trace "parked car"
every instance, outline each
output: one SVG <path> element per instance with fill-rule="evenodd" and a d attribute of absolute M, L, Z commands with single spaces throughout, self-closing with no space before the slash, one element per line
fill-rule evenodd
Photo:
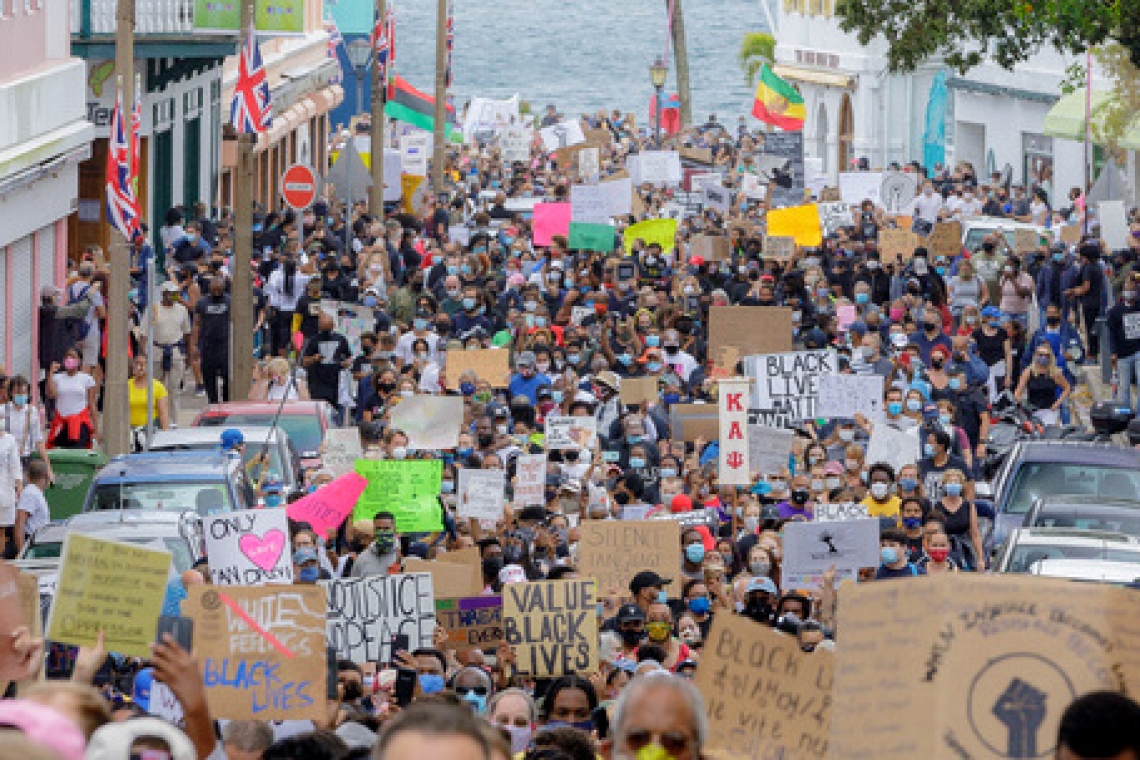
<path fill-rule="evenodd" d="M 1133 536 L 1140 537 L 1140 502 L 1083 495 L 1044 496 L 1036 500 L 1026 516 L 1023 524 L 1027 527 L 1070 528 L 1108 531 Z"/>
<path fill-rule="evenodd" d="M 1031 224 L 998 217 L 983 217 L 968 218 L 962 222 L 962 243 L 964 247 L 973 253 L 980 249 L 986 237 L 996 232 L 1000 232 L 1012 250 L 1015 244 L 1016 230 L 1034 230 L 1038 235 L 1040 241 L 1045 242 L 1049 239 L 1046 228 Z M 1002 249 L 997 252 L 1004 257 L 1006 251 Z"/>
<path fill-rule="evenodd" d="M 125 509 L 176 512 L 193 511 L 201 516 L 245 509 L 254 504 L 254 495 L 239 457 L 216 452 L 165 451 L 126 455 L 111 460 L 97 475 L 89 491 L 83 508 L 84 512 Z"/>
<path fill-rule="evenodd" d="M 268 455 L 268 471 L 274 473 L 289 491 L 299 490 L 302 486 L 300 460 L 285 430 L 280 427 L 241 426 L 236 428 L 243 434 L 245 444 L 242 460 L 248 477 L 257 481 L 267 468 L 259 461 L 263 452 Z M 191 427 L 155 431 L 149 451 L 216 451 L 219 445 L 220 429 L 215 427 Z"/>
<path fill-rule="evenodd" d="M 991 563 L 992 571 L 1000 573 L 1034 573 L 1040 562 L 1058 560 L 1116 562 L 1129 564 L 1140 563 L 1140 538 L 1106 530 L 1051 527 L 1024 527 L 1013 530 L 1001 547 L 997 550 Z"/>
<path fill-rule="evenodd" d="M 1073 580 L 1100 582 L 1121 585 L 1132 584 L 1140 580 L 1140 562 L 1122 562 L 1097 560 L 1046 559 L 1038 562 L 1031 571 L 1035 575 Z"/>
<path fill-rule="evenodd" d="M 194 427 L 213 427 L 272 426 L 280 407 L 281 413 L 277 424 L 286 431 L 301 460 L 302 468 L 306 470 L 320 468 L 320 448 L 327 430 L 336 425 L 334 409 L 325 401 L 291 401 L 282 405 L 278 402 L 253 402 L 247 401 L 212 405 L 205 407 L 194 421 Z"/>
<path fill-rule="evenodd" d="M 993 515 L 993 521 L 983 532 L 987 546 L 991 548 L 1001 545 L 1012 529 L 1023 525 L 1026 514 L 1038 498 L 1053 495 L 1084 495 L 1099 499 L 1140 500 L 1140 450 L 1102 443 L 1062 440 L 1030 440 L 1017 442 L 990 483 L 979 483 L 977 489 L 979 514 Z"/>

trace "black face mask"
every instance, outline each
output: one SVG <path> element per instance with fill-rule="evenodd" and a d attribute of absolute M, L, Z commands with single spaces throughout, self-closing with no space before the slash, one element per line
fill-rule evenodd
<path fill-rule="evenodd" d="M 377 384 L 378 391 L 385 394 L 389 394 L 395 390 L 395 383 L 387 382 L 381 382 Z"/>
<path fill-rule="evenodd" d="M 478 436 L 478 442 L 481 447 L 488 447 L 492 445 L 494 441 L 494 434 L 490 433 L 480 433 Z"/>
<path fill-rule="evenodd" d="M 804 489 L 794 489 L 791 494 L 791 500 L 795 503 L 801 505 L 806 504 L 810 496 L 809 492 Z"/>
<path fill-rule="evenodd" d="M 485 577 L 493 578 L 497 578 L 499 573 L 504 566 L 504 561 L 502 557 L 496 556 L 485 558 L 482 563 L 483 573 Z"/>
<path fill-rule="evenodd" d="M 522 551 L 521 547 L 515 546 L 506 546 L 503 550 L 503 560 L 505 564 L 515 564 L 522 560 Z"/>
<path fill-rule="evenodd" d="M 365 550 L 366 546 L 365 542 L 359 539 L 353 539 L 349 544 L 350 551 L 357 553 L 363 552 Z"/>
<path fill-rule="evenodd" d="M 363 696 L 362 686 L 354 681 L 344 684 L 343 697 L 345 702 L 354 702 L 360 700 Z"/>
<path fill-rule="evenodd" d="M 748 601 L 743 611 L 743 615 L 759 623 L 767 625 L 771 623 L 774 611 L 772 607 L 762 600 L 758 599 Z"/>
<path fill-rule="evenodd" d="M 1057 316 L 1047 316 L 1046 321 L 1048 326 L 1053 327 L 1058 327 L 1061 323 L 1061 317 Z"/>
<path fill-rule="evenodd" d="M 627 493 L 618 491 L 620 492 L 614 492 L 613 496 L 614 500 L 620 505 L 626 505 L 630 503 L 631 499 L 630 495 Z"/>
<path fill-rule="evenodd" d="M 643 630 L 618 630 L 624 644 L 630 647 L 638 645 L 645 637 L 647 633 Z"/>

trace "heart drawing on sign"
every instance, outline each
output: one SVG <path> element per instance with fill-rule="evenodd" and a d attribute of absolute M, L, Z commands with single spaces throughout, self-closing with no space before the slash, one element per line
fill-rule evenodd
<path fill-rule="evenodd" d="M 286 543 L 285 533 L 279 529 L 271 529 L 265 533 L 264 537 L 260 537 L 254 534 L 248 534 L 241 537 L 239 541 L 239 548 L 242 554 L 262 570 L 268 572 L 276 566 Z"/>

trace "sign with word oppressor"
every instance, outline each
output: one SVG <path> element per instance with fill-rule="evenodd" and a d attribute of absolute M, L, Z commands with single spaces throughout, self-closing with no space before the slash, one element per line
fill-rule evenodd
<path fill-rule="evenodd" d="M 204 517 L 202 523 L 211 577 L 215 586 L 258 586 L 266 584 L 293 584 L 293 564 L 290 548 L 288 519 L 284 508 L 249 510 Z"/>
<path fill-rule="evenodd" d="M 589 520 L 579 523 L 579 563 L 582 574 L 594 579 L 602 595 L 615 591 L 623 596 L 629 593 L 629 583 L 638 572 L 653 571 L 666 578 L 678 578 L 680 563 L 680 525 L 674 521 L 648 520 L 630 521 Z"/>
<path fill-rule="evenodd" d="M 323 583 L 325 594 L 321 607 L 327 606 L 327 633 L 329 645 L 336 650 L 338 657 L 358 663 L 369 662 L 386 663 L 392 661 L 391 642 L 396 634 L 407 634 L 412 649 L 431 646 L 435 621 L 432 576 L 426 573 L 406 573 L 406 574 L 335 580 Z"/>
<path fill-rule="evenodd" d="M 719 430 L 718 483 L 725 485 L 751 485 L 748 426 L 747 401 L 750 381 L 746 378 L 726 378 L 719 381 L 718 399 L 719 411 Z"/>
<path fill-rule="evenodd" d="M 503 621 L 505 641 L 516 650 L 518 675 L 536 678 L 552 678 L 568 674 L 589 674 L 597 669 L 597 597 L 595 581 L 575 579 L 506 584 L 503 589 Z"/>
<path fill-rule="evenodd" d="M 207 699 L 212 717 L 234 720 L 325 720 L 327 692 L 325 594 L 319 586 L 220 587 L 192 585 L 182 606 L 183 614 L 194 620 L 194 650 L 201 663 Z"/>
<path fill-rule="evenodd" d="M 503 641 L 502 596 L 474 596 L 462 598 L 436 600 L 436 617 L 438 624 L 447 632 L 447 638 L 443 646 L 448 649 L 458 649 L 473 648 L 485 649 L 495 647 Z"/>

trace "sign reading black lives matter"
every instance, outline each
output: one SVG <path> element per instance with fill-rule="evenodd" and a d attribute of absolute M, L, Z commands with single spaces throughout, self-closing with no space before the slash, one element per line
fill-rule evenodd
<path fill-rule="evenodd" d="M 596 671 L 598 661 L 597 642 L 597 598 L 594 580 L 564 580 L 506 584 L 502 590 L 504 639 L 516 651 L 518 675 L 536 678 L 551 678 L 569 674 L 587 674 Z"/>
<path fill-rule="evenodd" d="M 838 364 L 836 352 L 831 350 L 812 350 L 751 356 L 744 358 L 745 373 L 754 380 L 752 387 L 752 406 L 749 411 L 749 424 L 773 427 L 791 427 L 798 422 L 815 418 L 819 394 L 819 377 L 837 373 Z"/>
<path fill-rule="evenodd" d="M 432 577 L 429 573 L 409 573 L 398 575 L 372 576 L 356 579 L 333 580 L 325 583 L 327 598 L 327 626 L 328 642 L 337 652 L 337 656 L 357 663 L 372 662 L 386 663 L 392 661 L 391 645 L 393 637 L 399 634 L 408 634 L 410 649 L 433 646 L 433 634 L 436 621 Z"/>

